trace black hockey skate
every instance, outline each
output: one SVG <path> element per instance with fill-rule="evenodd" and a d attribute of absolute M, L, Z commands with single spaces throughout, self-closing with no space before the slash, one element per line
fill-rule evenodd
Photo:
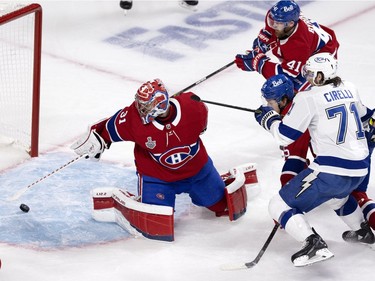
<path fill-rule="evenodd" d="M 342 234 L 342 238 L 347 242 L 353 243 L 374 244 L 375 242 L 375 237 L 367 221 L 361 223 L 361 229 L 360 229 L 356 231 L 350 230 L 351 231 L 346 231 Z"/>
<path fill-rule="evenodd" d="M 294 266 L 299 267 L 310 265 L 319 262 L 332 258 L 334 254 L 328 250 L 328 247 L 324 240 L 316 233 L 313 228 L 314 233 L 307 238 L 304 242 L 301 250 L 294 254 L 291 258 L 292 262 L 293 262 Z"/>
<path fill-rule="evenodd" d="M 126 1 L 121 0 L 120 3 L 120 7 L 125 10 L 130 10 L 132 7 L 132 0 Z"/>
<path fill-rule="evenodd" d="M 200 1 L 188 1 L 182 0 L 179 2 L 182 7 L 189 9 L 193 11 L 196 11 L 197 10 L 197 6 L 199 2 Z"/>

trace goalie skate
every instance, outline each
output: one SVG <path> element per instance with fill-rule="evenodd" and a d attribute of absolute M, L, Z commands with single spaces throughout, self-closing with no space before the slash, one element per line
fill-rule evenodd
<path fill-rule="evenodd" d="M 197 11 L 197 9 L 198 1 L 185 1 L 181 0 L 179 3 L 181 7 L 188 9 L 192 11 Z"/>
<path fill-rule="evenodd" d="M 307 266 L 319 262 L 332 258 L 334 256 L 333 253 L 328 250 L 328 247 L 324 240 L 313 230 L 314 234 L 310 235 L 304 242 L 301 250 L 294 254 L 291 258 L 292 262 L 293 262 L 294 266 L 298 267 Z"/>
<path fill-rule="evenodd" d="M 342 235 L 343 240 L 347 242 L 354 243 L 370 244 L 370 245 L 375 243 L 375 237 L 367 221 L 361 223 L 361 229 L 360 229 L 356 231 L 349 230 L 351 231 L 345 231 Z"/>
<path fill-rule="evenodd" d="M 125 10 L 130 10 L 132 7 L 132 3 L 133 5 L 132 1 L 127 1 L 121 0 L 119 5 L 120 5 L 121 8 Z"/>
<path fill-rule="evenodd" d="M 127 15 L 128 11 L 131 9 L 133 4 L 132 0 L 131 1 L 127 1 L 121 0 L 119 4 L 120 6 L 123 10 L 124 15 Z"/>

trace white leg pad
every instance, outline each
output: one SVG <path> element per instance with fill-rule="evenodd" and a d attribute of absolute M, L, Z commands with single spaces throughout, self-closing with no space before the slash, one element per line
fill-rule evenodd
<path fill-rule="evenodd" d="M 93 207 L 92 216 L 96 221 L 103 222 L 116 222 L 116 218 L 114 210 L 114 201 L 112 197 L 113 192 L 114 188 L 112 187 L 109 187 L 105 188 L 98 188 L 94 189 L 91 191 L 91 195 L 93 199 Z"/>
<path fill-rule="evenodd" d="M 258 182 L 256 170 L 257 165 L 255 164 L 257 163 L 245 163 L 247 164 L 243 164 L 230 169 L 229 172 L 232 176 L 234 176 L 239 173 L 243 173 L 245 177 L 245 183 L 246 187 L 248 187 L 254 184 L 257 184 Z"/>
<path fill-rule="evenodd" d="M 97 188 L 92 191 L 93 203 L 93 213 L 92 215 L 95 220 L 105 222 L 115 222 L 134 236 L 138 236 L 142 235 L 148 238 L 157 240 L 170 241 L 174 241 L 174 225 L 173 208 L 168 206 L 162 206 L 142 203 L 137 201 L 135 196 L 127 191 L 116 188 Z"/>
<path fill-rule="evenodd" d="M 245 185 L 245 177 L 242 171 L 236 170 L 235 178 L 233 182 L 226 186 L 225 192 L 227 203 L 229 218 L 231 221 L 236 220 L 244 214 L 245 214 L 247 206 L 247 193 Z"/>

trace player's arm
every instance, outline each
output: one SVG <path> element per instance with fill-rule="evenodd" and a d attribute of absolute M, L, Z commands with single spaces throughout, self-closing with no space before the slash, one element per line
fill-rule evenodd
<path fill-rule="evenodd" d="M 265 129 L 271 133 L 277 142 L 281 145 L 288 145 L 292 143 L 298 139 L 306 131 L 311 120 L 311 115 L 308 113 L 311 112 L 309 103 L 303 96 L 302 94 L 298 94 L 294 99 L 293 105 L 286 116 L 285 115 L 282 121 L 280 115 L 269 106 L 262 106 L 256 111 L 254 115 L 257 122 Z"/>
<path fill-rule="evenodd" d="M 271 28 L 268 24 L 267 19 L 269 12 L 270 11 L 268 11 L 265 18 L 265 26 L 259 31 L 258 36 L 254 39 L 253 44 L 253 50 L 259 48 L 264 54 L 272 48 L 272 46 L 276 44 L 277 38 L 274 32 L 273 28 Z"/>
<path fill-rule="evenodd" d="M 119 135 L 120 130 L 118 127 L 119 124 L 125 123 L 125 117 L 127 112 L 127 108 L 117 111 L 113 116 L 109 118 L 103 119 L 88 127 L 88 131 L 84 134 L 69 147 L 79 155 L 88 155 L 90 159 L 99 160 L 104 150 L 109 148 L 112 142 L 122 141 L 123 140 Z"/>
<path fill-rule="evenodd" d="M 203 102 L 200 101 L 200 98 L 193 98 L 191 97 L 196 96 L 194 93 L 190 92 L 185 94 L 188 98 L 185 100 L 191 105 L 188 105 L 192 107 L 190 111 L 195 113 L 198 117 L 199 118 L 199 122 L 194 125 L 200 126 L 200 131 L 202 135 L 207 129 L 208 121 L 208 109 L 207 105 Z"/>
<path fill-rule="evenodd" d="M 201 109 L 202 114 L 202 118 L 201 125 L 202 125 L 201 134 L 202 134 L 207 130 L 208 122 L 208 108 L 206 104 L 205 103 L 201 103 L 203 107 Z"/>
<path fill-rule="evenodd" d="M 91 127 L 89 127 L 88 132 L 84 134 L 69 147 L 74 150 L 74 152 L 78 154 L 79 155 L 88 155 L 90 159 L 97 160 L 99 160 L 102 154 L 106 148 L 109 148 L 109 144 L 106 143 L 106 142 L 96 130 Z"/>
<path fill-rule="evenodd" d="M 299 44 L 293 44 L 297 46 L 295 46 L 284 51 L 283 52 L 284 60 L 280 63 L 274 62 L 263 52 L 259 50 L 254 50 L 250 51 L 246 54 L 237 54 L 235 58 L 235 62 L 237 67 L 245 71 L 256 71 L 261 74 L 267 79 L 275 75 L 282 74 L 286 75 L 294 79 L 301 73 L 303 65 L 304 65 L 309 57 L 309 55 L 305 47 L 299 47 Z"/>

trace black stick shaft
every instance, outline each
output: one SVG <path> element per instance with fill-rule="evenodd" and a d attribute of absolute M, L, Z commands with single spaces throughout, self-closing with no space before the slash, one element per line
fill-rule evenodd
<path fill-rule="evenodd" d="M 241 107 L 227 104 L 215 102 L 213 101 L 209 101 L 201 99 L 201 101 L 209 104 L 212 104 L 225 107 L 231 108 L 244 111 L 253 112 L 253 113 L 257 112 L 257 110 L 248 108 Z"/>
<path fill-rule="evenodd" d="M 201 79 L 192 84 L 181 90 L 172 96 L 177 96 L 186 91 L 194 87 L 203 82 L 209 78 L 215 75 L 224 70 L 235 63 L 235 61 L 231 61 L 231 62 L 227 64 L 219 69 L 215 71 Z"/>
<path fill-rule="evenodd" d="M 279 223 L 276 223 L 271 232 L 268 238 L 260 251 L 257 256 L 253 261 L 245 263 L 245 266 L 248 268 L 250 268 L 256 265 L 259 261 L 265 252 L 273 238 L 278 229 L 280 225 Z"/>

